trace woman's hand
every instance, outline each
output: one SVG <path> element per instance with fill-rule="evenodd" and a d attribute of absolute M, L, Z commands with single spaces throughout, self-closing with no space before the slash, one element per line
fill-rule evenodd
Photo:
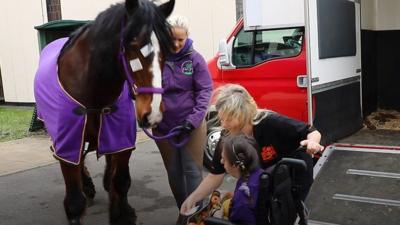
<path fill-rule="evenodd" d="M 311 155 L 317 154 L 319 152 L 323 151 L 324 147 L 317 142 L 312 140 L 308 140 L 308 139 L 300 142 L 300 143 L 301 146 L 305 146 L 306 148 L 307 153 Z"/>
<path fill-rule="evenodd" d="M 193 200 L 192 196 L 190 195 L 182 204 L 180 210 L 180 214 L 185 215 L 187 215 L 192 208 L 195 207 L 196 202 L 194 201 Z"/>
<path fill-rule="evenodd" d="M 300 142 L 301 147 L 302 146 L 306 146 L 306 152 L 312 156 L 317 153 L 322 151 L 324 148 L 323 146 L 319 144 L 321 139 L 321 134 L 316 130 L 313 131 L 307 135 L 307 139 Z"/>
<path fill-rule="evenodd" d="M 215 174 L 209 173 L 203 180 L 200 184 L 196 189 L 196 190 L 191 193 L 182 204 L 180 209 L 180 213 L 183 215 L 189 213 L 192 208 L 195 207 L 196 203 L 211 194 L 213 190 L 216 190 L 222 183 L 224 179 L 224 173 L 220 174 Z"/>

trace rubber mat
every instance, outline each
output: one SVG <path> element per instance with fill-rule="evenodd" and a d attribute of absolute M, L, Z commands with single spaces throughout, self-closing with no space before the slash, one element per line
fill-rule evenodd
<path fill-rule="evenodd" d="M 318 163 L 314 172 L 318 171 L 317 175 L 308 197 L 306 203 L 310 211 L 310 225 L 400 225 L 400 151 L 392 150 L 364 149 L 337 147 L 333 146 L 326 150 Z"/>

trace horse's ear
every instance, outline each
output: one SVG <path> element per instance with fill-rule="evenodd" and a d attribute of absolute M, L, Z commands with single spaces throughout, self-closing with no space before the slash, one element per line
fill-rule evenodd
<path fill-rule="evenodd" d="M 163 4 L 159 6 L 160 9 L 163 13 L 166 18 L 172 13 L 174 7 L 175 1 L 176 0 L 170 0 L 170 1 Z"/>
<path fill-rule="evenodd" d="M 137 9 L 139 4 L 138 0 L 126 0 L 125 3 L 125 7 L 128 13 L 131 14 Z"/>

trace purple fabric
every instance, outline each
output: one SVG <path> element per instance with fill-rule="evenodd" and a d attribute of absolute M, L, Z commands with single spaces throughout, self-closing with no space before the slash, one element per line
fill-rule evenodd
<path fill-rule="evenodd" d="M 250 193 L 250 198 L 241 186 L 243 185 L 244 179 L 240 178 L 237 182 L 232 201 L 232 206 L 230 210 L 229 216 L 229 220 L 232 222 L 243 225 L 256 225 L 256 205 L 258 197 L 259 187 L 259 182 L 260 176 L 263 172 L 261 168 L 258 168 L 251 173 L 247 182 L 247 186 L 249 187 Z"/>
<path fill-rule="evenodd" d="M 60 50 L 68 39 L 62 38 L 51 43 L 44 48 L 40 56 L 39 67 L 36 74 L 34 82 L 34 91 L 38 113 L 38 117 L 44 121 L 48 133 L 52 139 L 54 152 L 55 156 L 64 161 L 74 164 L 79 164 L 81 153 L 84 147 L 83 139 L 85 130 L 86 120 L 87 115 L 77 115 L 73 113 L 73 109 L 81 105 L 63 90 L 57 76 L 57 60 Z M 117 111 L 110 114 L 103 114 L 101 117 L 101 127 L 99 131 L 99 142 L 97 151 L 99 155 L 117 152 L 135 147 L 136 133 L 136 122 L 133 102 L 130 98 L 129 93 L 129 86 L 125 83 L 123 91 L 115 103 Z"/>
<path fill-rule="evenodd" d="M 173 56 L 169 56 L 163 68 L 163 76 L 162 80 L 164 91 L 163 98 L 164 108 L 163 119 L 156 129 L 159 133 L 164 134 L 168 133 L 170 129 L 183 124 L 185 120 L 189 121 L 196 129 L 198 127 L 204 118 L 210 101 L 212 89 L 212 83 L 209 71 L 206 63 L 203 57 L 196 51 L 192 47 L 192 41 L 188 39 L 183 50 Z"/>

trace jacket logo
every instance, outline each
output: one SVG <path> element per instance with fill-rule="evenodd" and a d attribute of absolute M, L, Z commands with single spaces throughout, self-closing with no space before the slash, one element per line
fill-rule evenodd
<path fill-rule="evenodd" d="M 191 60 L 190 60 L 183 62 L 181 68 L 183 74 L 190 76 L 193 74 L 193 64 Z"/>
<path fill-rule="evenodd" d="M 261 156 L 263 161 L 270 161 L 276 158 L 277 156 L 276 150 L 275 150 L 273 146 L 264 146 L 261 151 Z"/>

